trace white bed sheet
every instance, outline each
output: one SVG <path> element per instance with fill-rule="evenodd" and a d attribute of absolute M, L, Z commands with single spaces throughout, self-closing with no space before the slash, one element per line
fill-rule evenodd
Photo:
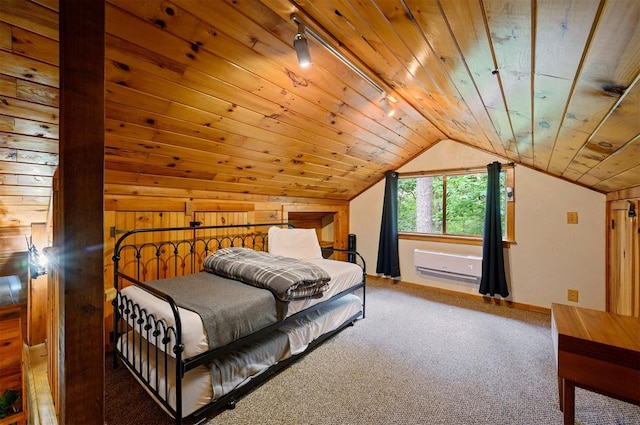
<path fill-rule="evenodd" d="M 281 358 L 267 365 L 262 357 L 257 361 L 250 360 L 246 363 L 240 362 L 238 358 L 230 357 L 228 362 L 217 367 L 226 368 L 224 375 L 233 377 L 230 382 L 213 382 L 210 370 L 204 365 L 199 366 L 187 372 L 183 378 L 182 397 L 183 418 L 187 416 L 204 406 L 217 399 L 262 373 L 273 364 L 304 351 L 311 342 L 326 333 L 336 329 L 351 317 L 362 311 L 362 301 L 358 296 L 350 294 L 328 305 L 320 308 L 282 328 L 289 341 L 288 349 L 279 354 Z M 164 397 L 164 385 L 166 378 L 164 374 L 164 359 L 160 359 L 159 368 L 155 365 L 155 360 L 152 355 L 149 364 L 149 372 L 150 382 L 155 383 L 155 375 L 159 372 L 159 392 Z M 169 358 L 168 372 L 169 390 L 168 402 L 175 410 L 176 402 L 175 379 L 175 362 L 173 358 Z M 130 331 L 126 336 L 129 340 L 127 356 L 132 359 L 134 346 L 131 339 L 136 335 Z M 141 369 L 137 363 L 136 368 L 143 371 L 143 375 L 147 378 L 147 362 L 143 360 Z M 141 359 L 146 359 L 146 344 L 143 343 Z M 121 339 L 118 343 L 118 348 L 122 350 Z M 164 408 L 161 403 L 156 400 L 160 406 Z M 155 395 L 148 393 L 155 399 Z"/>
<path fill-rule="evenodd" d="M 279 330 L 286 333 L 289 339 L 290 354 L 295 355 L 299 354 L 306 350 L 308 344 L 327 332 L 335 329 L 350 318 L 358 313 L 362 312 L 362 300 L 356 295 L 349 294 L 331 303 L 330 308 L 324 306 L 297 319 L 292 322 L 282 326 Z"/>
<path fill-rule="evenodd" d="M 182 308 L 178 308 L 181 320 L 182 330 L 182 342 L 185 348 L 183 354 L 184 358 L 188 358 L 208 350 L 208 342 L 204 325 L 200 316 L 196 313 L 190 310 Z M 144 308 L 148 315 L 153 315 L 157 321 L 164 320 L 167 327 L 175 327 L 175 322 L 173 313 L 169 304 L 143 289 L 132 285 L 125 288 L 120 291 L 128 300 Z M 175 343 L 175 336 L 171 334 L 171 340 L 167 346 L 168 352 L 175 358 L 173 350 Z M 138 330 L 140 325 L 135 324 L 135 320 L 129 320 L 128 324 Z M 150 332 L 154 331 L 153 327 Z"/>
<path fill-rule="evenodd" d="M 321 298 L 306 299 L 291 301 L 288 305 L 287 316 L 292 315 L 320 302 L 324 301 L 341 292 L 361 282 L 363 278 L 363 271 L 361 267 L 355 264 L 347 262 L 321 258 L 322 259 L 308 259 L 304 260 L 315 264 L 324 269 L 331 277 L 329 284 L 329 288 L 323 294 Z"/>
<path fill-rule="evenodd" d="M 322 258 L 304 260 L 311 262 L 324 269 L 331 277 L 328 290 L 324 292 L 321 298 L 306 299 L 289 302 L 287 313 L 287 317 L 325 300 L 362 281 L 363 272 L 361 267 L 352 263 Z M 184 346 L 183 357 L 188 358 L 203 352 L 209 349 L 205 328 L 199 315 L 191 310 L 179 308 L 182 326 L 182 342 Z M 142 289 L 132 285 L 121 290 L 122 294 L 135 303 L 144 307 L 148 314 L 153 314 L 156 320 L 164 320 L 168 327 L 175 326 L 175 321 L 170 306 L 162 300 Z M 168 345 L 169 353 L 173 356 L 174 337 Z"/>

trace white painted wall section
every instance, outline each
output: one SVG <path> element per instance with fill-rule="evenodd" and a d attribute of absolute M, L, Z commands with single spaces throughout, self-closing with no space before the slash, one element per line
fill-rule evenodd
<path fill-rule="evenodd" d="M 605 219 L 606 199 L 605 195 L 525 167 L 517 165 L 515 170 L 516 228 L 516 243 L 504 250 L 511 301 L 550 309 L 552 301 L 601 310 L 605 310 L 605 278 L 606 226 Z M 350 232 L 357 235 L 357 250 L 366 258 L 368 274 L 375 274 L 384 187 L 384 182 L 379 182 L 350 203 Z M 472 294 L 478 294 L 478 284 L 444 278 L 425 276 L 417 272 L 413 265 L 413 252 L 415 248 L 429 250 L 482 256 L 482 247 L 456 244 L 400 240 L 399 245 L 402 280 Z M 399 172 L 434 170 L 484 166 L 497 160 L 502 162 L 506 160 L 446 139 L 401 168 Z M 579 290 L 579 303 L 571 303 L 567 301 L 567 289 Z M 567 224 L 567 212 L 578 212 L 578 224 Z"/>

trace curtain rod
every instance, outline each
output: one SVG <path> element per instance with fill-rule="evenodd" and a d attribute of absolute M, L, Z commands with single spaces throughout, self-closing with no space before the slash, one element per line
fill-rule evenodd
<path fill-rule="evenodd" d="M 451 174 L 467 174 L 479 172 L 486 172 L 487 170 L 486 166 L 477 166 L 473 167 L 469 167 L 449 169 L 444 169 L 423 171 L 403 172 L 397 172 L 399 177 L 424 176 L 434 175 Z M 512 168 L 516 165 L 513 161 L 509 163 L 500 164 L 502 168 Z"/>

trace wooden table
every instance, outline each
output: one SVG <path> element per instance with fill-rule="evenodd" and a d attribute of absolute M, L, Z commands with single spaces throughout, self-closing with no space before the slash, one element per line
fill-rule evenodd
<path fill-rule="evenodd" d="M 564 424 L 574 424 L 575 402 L 575 386 L 579 387 L 632 403 L 640 405 L 640 319 L 629 316 L 624 316 L 595 310 L 553 303 L 551 311 L 551 323 L 558 375 L 558 382 L 560 409 L 564 415 Z"/>

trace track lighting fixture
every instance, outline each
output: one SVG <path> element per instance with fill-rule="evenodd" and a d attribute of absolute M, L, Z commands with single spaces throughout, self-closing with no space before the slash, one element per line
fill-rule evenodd
<path fill-rule="evenodd" d="M 330 53 L 342 62 L 354 72 L 378 91 L 382 97 L 378 104 L 388 116 L 394 115 L 395 111 L 388 100 L 395 101 L 392 97 L 387 96 L 384 89 L 355 65 L 340 52 L 327 42 L 319 35 L 311 29 L 306 27 L 302 21 L 295 14 L 291 16 L 291 20 L 298 25 L 298 31 L 294 38 L 293 44 L 297 54 L 299 64 L 302 68 L 309 66 L 311 62 L 308 41 L 306 34 L 308 34 Z"/>
<path fill-rule="evenodd" d="M 299 65 L 304 68 L 308 67 L 311 63 L 310 51 L 309 50 L 308 40 L 305 34 L 305 25 L 301 22 L 297 22 L 298 26 L 298 32 L 295 36 L 293 42 L 294 47 L 296 51 Z"/>

